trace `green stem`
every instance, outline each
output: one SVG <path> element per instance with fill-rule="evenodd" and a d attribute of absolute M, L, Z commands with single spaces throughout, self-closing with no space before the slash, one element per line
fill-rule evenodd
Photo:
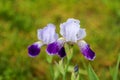
<path fill-rule="evenodd" d="M 68 70 L 69 65 L 72 58 L 71 56 L 69 59 L 67 57 L 67 63 L 65 67 L 65 70 L 63 76 L 63 80 L 66 80 L 66 74 Z M 72 48 L 68 46 L 69 50 L 69 52 L 68 53 L 73 56 L 72 53 L 73 55 L 72 51 Z"/>
<path fill-rule="evenodd" d="M 51 65 L 52 63 L 52 55 L 51 57 L 47 56 L 47 58 L 46 58 L 48 63 L 49 63 L 50 77 L 51 75 L 52 80 L 55 80 L 54 75 L 54 71 L 53 67 L 55 67 Z"/>
<path fill-rule="evenodd" d="M 63 80 L 66 80 L 66 74 L 69 66 L 70 60 L 69 61 L 68 59 L 67 64 L 65 68 L 65 71 L 63 76 Z"/>
<path fill-rule="evenodd" d="M 50 65 L 50 71 L 52 79 L 52 80 L 56 80 L 54 78 L 54 74 L 53 67 L 54 66 Z"/>

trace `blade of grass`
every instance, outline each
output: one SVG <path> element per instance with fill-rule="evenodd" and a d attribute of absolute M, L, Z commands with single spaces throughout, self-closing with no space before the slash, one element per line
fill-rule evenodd
<path fill-rule="evenodd" d="M 118 73 L 119 69 L 118 71 L 119 67 L 120 59 L 120 54 L 119 54 L 116 67 L 115 67 L 113 75 L 113 80 L 117 80 Z"/>
<path fill-rule="evenodd" d="M 89 63 L 88 70 L 88 75 L 90 80 L 99 80 L 98 76 L 96 74 L 92 68 L 90 64 Z"/>

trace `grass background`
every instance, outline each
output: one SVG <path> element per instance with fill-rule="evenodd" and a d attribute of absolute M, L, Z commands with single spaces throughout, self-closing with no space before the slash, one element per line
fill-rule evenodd
<path fill-rule="evenodd" d="M 37 41 L 37 37 L 36 33 L 37 29 L 42 28 L 48 24 L 48 23 L 52 23 L 56 24 L 57 32 L 59 32 L 59 24 L 66 21 L 69 18 L 75 18 L 80 20 L 81 27 L 86 29 L 87 34 L 86 39 L 85 37 L 86 42 L 90 44 L 92 49 L 96 52 L 96 59 L 92 62 L 86 60 L 81 54 L 76 44 L 74 47 L 74 55 L 71 64 L 72 65 L 78 64 L 81 69 L 84 69 L 84 64 L 86 64 L 91 63 L 93 67 L 94 70 L 100 79 L 101 80 L 110 80 L 111 78 L 109 70 L 110 67 L 114 67 L 116 64 L 118 56 L 120 53 L 120 1 L 118 0 L 88 0 L 35 0 L 0 0 L 0 80 L 24 80 L 28 79 L 33 80 L 51 80 L 50 78 L 49 65 L 46 60 L 47 53 L 45 51 L 45 47 L 42 47 L 42 51 L 41 51 L 40 55 L 35 58 L 31 58 L 28 56 L 27 49 L 28 45 L 29 45 Z M 56 59 L 59 60 L 61 59 L 56 56 L 53 56 L 55 57 L 54 62 Z M 83 78 L 88 76 L 84 75 L 83 74 Z M 119 80 L 120 78 L 120 71 L 119 73 Z"/>

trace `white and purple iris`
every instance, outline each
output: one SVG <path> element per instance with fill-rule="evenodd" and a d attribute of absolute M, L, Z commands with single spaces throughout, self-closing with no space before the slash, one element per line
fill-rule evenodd
<path fill-rule="evenodd" d="M 86 59 L 90 60 L 94 60 L 95 56 L 95 54 L 90 48 L 90 47 L 83 39 L 86 35 L 85 29 L 80 28 L 80 21 L 72 18 L 69 19 L 65 22 L 61 24 L 60 25 L 60 33 L 63 37 L 58 39 L 58 35 L 55 32 L 55 26 L 51 24 L 47 25 L 48 26 L 43 29 L 38 30 L 38 39 L 42 42 L 37 42 L 28 47 L 28 51 L 29 55 L 33 57 L 38 55 L 40 53 L 40 49 L 42 45 L 46 44 L 47 45 L 47 49 L 46 50 L 49 55 L 56 55 L 56 54 L 60 56 L 61 57 L 67 56 L 66 55 L 64 45 L 66 43 L 74 44 L 74 43 L 78 44 L 79 47 L 82 53 L 85 57 Z"/>
<path fill-rule="evenodd" d="M 49 44 L 54 42 L 57 41 L 58 37 L 58 34 L 56 34 L 55 29 L 55 25 L 51 24 L 48 24 L 47 26 L 42 29 L 38 29 L 37 33 L 38 39 L 39 41 L 34 43 L 28 47 L 28 50 L 29 56 L 33 57 L 37 56 L 40 52 L 41 47 L 44 45 L 49 45 Z M 47 53 L 53 55 L 52 54 L 51 52 L 49 53 L 49 52 Z M 52 48 L 53 52 L 56 52 L 53 50 Z"/>

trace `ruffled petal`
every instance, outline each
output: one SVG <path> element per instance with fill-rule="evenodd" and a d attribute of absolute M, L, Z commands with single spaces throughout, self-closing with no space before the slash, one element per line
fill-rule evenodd
<path fill-rule="evenodd" d="M 50 44 L 49 43 L 46 50 L 49 55 L 54 55 L 58 53 L 61 47 L 59 43 L 58 42 L 54 42 Z"/>
<path fill-rule="evenodd" d="M 85 57 L 86 59 L 90 60 L 94 60 L 95 58 L 95 53 L 91 50 L 89 45 L 84 41 L 82 40 L 83 41 L 79 41 L 78 44 L 82 53 Z"/>
<path fill-rule="evenodd" d="M 57 40 L 58 38 L 58 34 L 56 34 L 55 29 L 55 25 L 51 24 L 48 24 L 45 28 L 41 29 L 39 29 L 37 33 L 38 37 L 39 40 L 43 41 L 44 44 L 48 44 L 53 42 Z"/>
<path fill-rule="evenodd" d="M 46 50 L 49 55 L 53 55 L 58 54 L 61 58 L 63 54 L 61 54 L 61 51 L 63 51 L 64 39 L 63 38 L 59 38 L 57 41 L 50 44 L 49 43 Z"/>
<path fill-rule="evenodd" d="M 77 42 L 77 35 L 80 30 L 80 24 L 79 26 L 80 21 L 72 18 L 69 19 L 65 22 L 61 24 L 60 25 L 60 34 L 67 40 L 65 41 L 72 42 Z"/>
<path fill-rule="evenodd" d="M 81 29 L 81 27 L 77 35 L 77 40 L 83 39 L 86 35 L 86 33 L 85 29 Z"/>
<path fill-rule="evenodd" d="M 39 42 L 37 42 L 29 46 L 28 47 L 28 53 L 30 57 L 34 57 L 38 55 L 40 52 L 40 47 L 43 45 Z"/>

